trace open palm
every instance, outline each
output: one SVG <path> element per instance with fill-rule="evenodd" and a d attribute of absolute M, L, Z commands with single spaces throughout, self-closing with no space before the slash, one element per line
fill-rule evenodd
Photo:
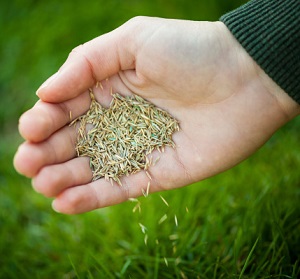
<path fill-rule="evenodd" d="M 151 181 L 150 192 L 170 189 L 184 186 L 221 172 L 235 165 L 247 157 L 262 145 L 277 129 L 294 116 L 281 104 L 281 100 L 290 97 L 280 95 L 280 89 L 265 75 L 236 41 L 222 23 L 181 21 L 152 18 L 135 18 L 112 32 L 97 38 L 73 50 L 66 62 L 55 77 L 50 80 L 38 91 L 41 99 L 35 106 L 21 117 L 19 130 L 26 142 L 21 145 L 15 157 L 15 166 L 20 173 L 33 178 L 33 185 L 36 190 L 49 197 L 55 197 L 54 208 L 62 213 L 79 213 L 114 204 L 142 195 L 142 189 L 146 190 L 149 179 L 144 171 L 121 178 L 123 186 L 113 185 L 103 179 L 91 182 L 92 176 L 88 158 L 75 158 L 76 131 L 68 125 L 71 119 L 87 112 L 90 102 L 88 88 L 93 88 L 97 100 L 106 107 L 111 101 L 111 89 L 124 95 L 137 94 L 169 112 L 179 121 L 181 130 L 173 135 L 177 149 L 166 148 L 164 153 L 153 152 L 153 157 L 160 157 L 158 163 L 150 168 Z M 296 105 L 291 101 L 291 107 Z"/>

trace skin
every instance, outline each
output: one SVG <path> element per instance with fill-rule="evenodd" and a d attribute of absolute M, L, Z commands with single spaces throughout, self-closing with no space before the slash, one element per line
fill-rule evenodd
<path fill-rule="evenodd" d="M 159 162 L 148 170 L 152 177 L 150 192 L 173 189 L 210 177 L 231 168 L 248 157 L 264 144 L 276 130 L 299 114 L 300 110 L 299 106 L 263 72 L 233 37 L 224 24 L 220 22 L 196 22 L 154 18 L 136 17 L 111 32 L 101 36 L 74 49 L 56 75 L 45 82 L 37 92 L 40 99 L 32 108 L 20 117 L 19 130 L 25 141 L 19 148 L 15 156 L 14 165 L 18 172 L 32 179 L 33 186 L 36 191 L 48 197 L 54 197 L 53 206 L 54 210 L 68 214 L 81 213 L 123 202 L 130 198 L 142 195 L 142 189 L 146 190 L 149 179 L 144 171 L 121 179 L 123 186 L 113 185 L 103 179 L 93 182 L 88 158 L 76 158 L 75 150 L 76 130 L 69 126 L 71 110 L 73 119 L 87 111 L 90 103 L 88 89 L 93 87 L 98 101 L 107 107 L 111 99 L 110 90 L 126 95 L 135 93 L 166 110 L 179 120 L 181 130 L 173 135 L 177 149 L 167 148 L 163 154 L 154 153 L 153 157 L 161 156 Z M 97 85 L 97 80 L 101 82 L 103 89 Z"/>

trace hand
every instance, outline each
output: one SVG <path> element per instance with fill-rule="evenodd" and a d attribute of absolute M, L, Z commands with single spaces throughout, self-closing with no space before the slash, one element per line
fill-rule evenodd
<path fill-rule="evenodd" d="M 117 29 L 76 48 L 72 51 L 67 60 L 56 75 L 48 80 L 38 91 L 40 99 L 32 109 L 24 113 L 20 120 L 19 129 L 26 142 L 19 147 L 14 163 L 19 172 L 33 179 L 33 187 L 39 192 L 49 197 L 55 197 L 53 204 L 55 210 L 68 214 L 84 212 L 119 203 L 142 194 L 142 189 L 146 189 L 149 179 L 144 171 L 121 179 L 123 186 L 113 185 L 103 179 L 93 182 L 88 158 L 75 158 L 75 148 L 76 134 L 73 128 L 68 126 L 70 119 L 70 110 L 73 118 L 87 112 L 90 103 L 88 88 L 94 87 L 97 100 L 104 105 L 108 105 L 110 101 L 110 89 L 125 95 L 135 93 L 166 110 L 179 120 L 181 130 L 174 134 L 176 149 L 166 148 L 157 164 L 148 169 L 152 177 L 150 192 L 177 188 L 199 181 L 231 168 L 246 158 L 260 147 L 281 126 L 294 117 L 299 114 L 299 106 L 272 81 L 255 63 L 221 22 L 197 22 L 138 17 L 129 21 Z M 96 86 L 98 80 L 104 89 Z"/>

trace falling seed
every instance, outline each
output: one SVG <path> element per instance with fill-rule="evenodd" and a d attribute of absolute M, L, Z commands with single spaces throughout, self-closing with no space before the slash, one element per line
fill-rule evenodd
<path fill-rule="evenodd" d="M 175 214 L 174 219 L 176 227 L 178 227 L 178 223 L 177 216 Z"/>
<path fill-rule="evenodd" d="M 147 197 L 146 191 L 142 188 L 141 190 L 144 197 Z"/>
<path fill-rule="evenodd" d="M 149 180 L 147 185 L 146 192 L 142 187 L 142 193 L 145 198 L 147 198 L 149 195 L 150 186 L 150 182 Z"/>
<path fill-rule="evenodd" d="M 158 223 L 159 224 L 163 223 L 167 218 L 167 214 L 164 214 L 161 218 Z"/>
<path fill-rule="evenodd" d="M 156 245 L 159 245 L 159 240 L 157 238 L 155 241 Z"/>
<path fill-rule="evenodd" d="M 173 254 L 176 254 L 177 250 L 177 246 L 175 244 L 173 247 Z"/>
<path fill-rule="evenodd" d="M 141 204 L 139 201 L 135 206 L 132 211 L 134 213 L 138 210 L 139 213 L 141 213 Z"/>
<path fill-rule="evenodd" d="M 187 279 L 186 275 L 184 273 L 181 269 L 180 271 L 180 274 L 182 278 L 183 279 Z"/>
<path fill-rule="evenodd" d="M 143 224 L 139 223 L 139 225 L 143 233 L 145 234 L 145 233 L 147 229 Z"/>
<path fill-rule="evenodd" d="M 160 197 L 164 203 L 165 203 L 168 208 L 169 206 L 169 205 L 167 201 L 160 195 Z"/>
<path fill-rule="evenodd" d="M 177 265 L 181 262 L 181 258 L 179 257 L 177 257 L 175 261 L 175 265 Z"/>
<path fill-rule="evenodd" d="M 145 233 L 144 240 L 145 245 L 147 245 L 148 237 L 147 233 L 146 235 Z"/>
<path fill-rule="evenodd" d="M 134 202 L 139 202 L 139 200 L 135 198 L 128 198 L 129 201 Z"/>
<path fill-rule="evenodd" d="M 164 257 L 164 261 L 167 267 L 168 267 L 168 262 L 166 257 Z"/>
<path fill-rule="evenodd" d="M 169 239 L 172 240 L 177 240 L 179 238 L 178 234 L 173 234 L 169 236 Z"/>
<path fill-rule="evenodd" d="M 150 180 L 147 185 L 147 187 L 145 191 L 142 187 L 142 193 L 144 197 L 148 197 L 150 188 Z"/>
<path fill-rule="evenodd" d="M 145 171 L 146 174 L 149 179 L 152 180 L 152 177 L 150 175 L 148 171 Z"/>
<path fill-rule="evenodd" d="M 186 212 L 189 213 L 189 210 L 187 206 L 186 207 Z"/>
<path fill-rule="evenodd" d="M 150 182 L 149 180 L 146 191 L 146 196 L 150 195 L 149 194 L 150 186 Z"/>

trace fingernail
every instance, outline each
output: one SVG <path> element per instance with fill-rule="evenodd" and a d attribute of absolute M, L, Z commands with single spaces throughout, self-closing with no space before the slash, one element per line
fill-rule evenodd
<path fill-rule="evenodd" d="M 39 94 L 40 90 L 50 85 L 57 77 L 59 73 L 60 72 L 57 72 L 50 77 L 40 86 L 36 92 L 36 95 L 39 96 Z"/>
<path fill-rule="evenodd" d="M 55 212 L 60 213 L 62 213 L 56 208 L 55 201 L 54 199 L 52 203 L 52 208 Z"/>

